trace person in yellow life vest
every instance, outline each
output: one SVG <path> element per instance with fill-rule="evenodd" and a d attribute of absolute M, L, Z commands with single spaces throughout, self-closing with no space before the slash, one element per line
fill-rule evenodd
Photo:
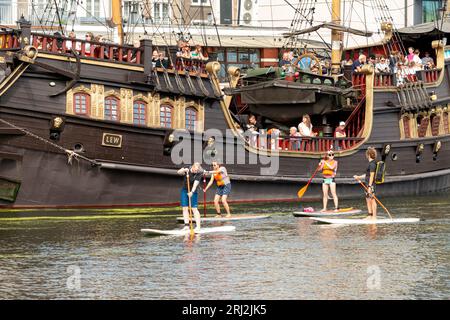
<path fill-rule="evenodd" d="M 204 190 L 205 193 L 213 183 L 215 181 L 217 186 L 216 193 L 214 199 L 214 205 L 217 213 L 217 217 L 221 217 L 221 214 L 219 202 L 221 200 L 227 214 L 226 216 L 227 218 L 231 217 L 230 209 L 228 204 L 227 199 L 231 191 L 231 183 L 229 178 L 227 172 L 226 168 L 224 166 L 220 166 L 217 161 L 212 161 L 213 171 L 208 172 L 211 174 L 211 178 L 208 184 Z"/>
<path fill-rule="evenodd" d="M 322 172 L 323 178 L 322 188 L 323 192 L 323 207 L 322 212 L 327 211 L 328 195 L 328 191 L 330 190 L 332 195 L 335 207 L 335 212 L 339 211 L 338 204 L 338 198 L 336 192 L 336 187 L 335 178 L 337 171 L 338 165 L 338 161 L 334 160 L 334 151 L 330 150 L 325 158 L 319 163 L 319 168 Z"/>

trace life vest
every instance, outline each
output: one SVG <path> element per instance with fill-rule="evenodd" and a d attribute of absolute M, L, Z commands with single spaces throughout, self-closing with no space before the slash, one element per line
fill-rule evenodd
<path fill-rule="evenodd" d="M 335 174 L 335 168 L 336 161 L 334 160 L 330 161 L 325 161 L 323 167 L 322 172 L 323 176 L 333 177 Z"/>
<path fill-rule="evenodd" d="M 219 172 L 214 174 L 214 178 L 216 182 L 217 186 L 223 186 L 225 184 L 224 179 L 224 177 L 223 177 L 221 172 Z"/>

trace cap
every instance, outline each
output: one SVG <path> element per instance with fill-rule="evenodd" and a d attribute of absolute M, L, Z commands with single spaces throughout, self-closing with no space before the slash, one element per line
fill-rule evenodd
<path fill-rule="evenodd" d="M 344 121 L 340 121 L 342 122 L 339 122 L 339 126 L 345 126 L 345 122 Z"/>

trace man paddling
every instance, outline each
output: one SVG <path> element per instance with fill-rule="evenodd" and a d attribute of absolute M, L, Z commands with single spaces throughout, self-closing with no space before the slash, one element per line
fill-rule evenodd
<path fill-rule="evenodd" d="M 217 214 L 217 217 L 221 217 L 221 214 L 219 200 L 221 199 L 224 207 L 227 213 L 226 218 L 230 218 L 231 216 L 230 209 L 228 204 L 227 199 L 231 191 L 231 184 L 230 179 L 224 166 L 220 166 L 217 161 L 212 161 L 213 171 L 209 171 L 212 175 L 210 181 L 204 190 L 205 193 L 215 180 L 217 188 L 214 200 L 214 203 Z"/>
<path fill-rule="evenodd" d="M 184 179 L 183 186 L 181 190 L 181 205 L 183 214 L 184 224 L 184 230 L 188 230 L 190 222 L 189 211 L 189 206 L 191 206 L 194 216 L 196 224 L 195 230 L 198 231 L 200 228 L 200 214 L 198 210 L 198 192 L 197 188 L 200 183 L 203 173 L 203 171 L 199 163 L 195 163 L 189 168 L 182 168 L 176 172 L 180 175 L 188 175 L 189 179 Z M 190 203 L 188 202 L 190 197 Z"/>
<path fill-rule="evenodd" d="M 366 152 L 366 157 L 369 163 L 367 169 L 366 174 L 361 176 L 355 175 L 354 178 L 358 181 L 364 179 L 367 186 L 366 196 L 366 200 L 368 211 L 368 215 L 367 219 L 377 219 L 377 203 L 375 197 L 375 174 L 377 165 L 375 160 L 377 156 L 377 151 L 373 147 L 369 147 Z"/>

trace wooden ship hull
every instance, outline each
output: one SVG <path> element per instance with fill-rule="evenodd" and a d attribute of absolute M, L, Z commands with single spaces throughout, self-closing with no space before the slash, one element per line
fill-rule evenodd
<path fill-rule="evenodd" d="M 172 162 L 171 152 L 178 143 L 171 140 L 175 129 L 191 129 L 193 154 L 185 165 L 191 163 L 208 148 L 206 132 L 210 129 L 232 132 L 232 139 L 216 138 L 213 148 L 219 158 L 225 159 L 241 147 L 244 151 L 241 159 L 225 163 L 232 180 L 231 200 L 236 202 L 295 201 L 297 190 L 307 182 L 323 154 L 334 147 L 339 163 L 337 181 L 339 198 L 356 198 L 364 195 L 361 186 L 351 177 L 366 172 L 365 152 L 368 146 L 374 146 L 381 154 L 385 153 L 386 182 L 377 189 L 380 196 L 416 195 L 450 189 L 450 137 L 447 107 L 450 96 L 450 62 L 445 62 L 443 46 L 438 43 L 435 47 L 441 63 L 438 77 L 420 87 L 405 88 L 402 93 L 392 86 L 378 87 L 376 77 L 370 69 L 360 76 L 360 89 L 354 98 L 355 104 L 346 111 L 349 138 L 318 137 L 302 140 L 300 150 L 293 150 L 291 140 L 258 137 L 257 144 L 247 143 L 237 127 L 230 109 L 237 93 L 222 96 L 217 79 L 218 64 L 212 62 L 201 72 L 196 68 L 186 71 L 185 65 L 179 70 L 154 69 L 149 63 L 152 50 L 151 41 L 143 41 L 137 63 L 122 57 L 111 58 L 113 51 L 126 52 L 132 48 L 102 47 L 100 58 L 58 50 L 58 40 L 28 32 L 24 27 L 20 35 L 4 32 L 0 58 L 5 73 L 0 84 L 0 204 L 4 207 L 63 208 L 178 205 L 182 178 L 175 173 L 182 164 Z M 120 103 L 116 119 L 105 120 L 105 100 L 109 96 Z M 321 178 L 315 178 L 304 200 L 321 199 Z M 26 48 L 24 38 L 28 38 L 30 44 L 39 37 L 50 43 L 45 50 Z M 170 128 L 163 126 L 160 112 L 163 105 L 171 106 Z M 260 169 L 268 166 L 267 160 L 279 162 L 276 175 L 267 175 Z M 436 99 L 405 99 L 410 94 L 419 94 L 433 91 Z M 195 128 L 187 128 L 187 108 L 194 111 Z M 81 115 L 76 113 L 81 96 L 88 105 Z M 240 76 L 238 70 L 230 70 L 232 82 L 237 83 Z M 424 113 L 419 131 L 413 116 Z M 145 107 L 145 114 L 139 113 L 139 102 Z M 267 158 L 252 162 L 255 155 Z M 212 190 L 207 197 L 210 202 L 214 196 Z M 303 112 L 299 106 L 299 119 Z M 112 53 L 108 59 L 105 52 Z"/>

